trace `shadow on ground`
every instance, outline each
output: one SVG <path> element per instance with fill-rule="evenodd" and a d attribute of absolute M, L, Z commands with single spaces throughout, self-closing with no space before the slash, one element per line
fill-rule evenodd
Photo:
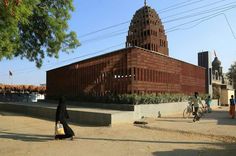
<path fill-rule="evenodd" d="M 4 112 L 0 111 L 0 116 L 22 116 L 24 115 L 20 114 L 9 112 Z"/>
<path fill-rule="evenodd" d="M 231 119 L 229 115 L 229 112 L 226 110 L 216 110 L 218 111 L 214 111 L 211 113 L 204 114 L 206 115 L 202 118 L 205 119 L 212 119 L 217 120 L 217 124 L 220 125 L 231 125 L 236 126 L 236 119 Z"/>
<path fill-rule="evenodd" d="M 53 136 L 51 135 L 45 135 L 31 134 L 27 134 L 17 133 L 7 132 L 1 131 L 0 134 L 0 138 L 9 139 L 15 140 L 19 140 L 27 142 L 45 142 L 54 140 Z"/>
<path fill-rule="evenodd" d="M 95 138 L 89 137 L 91 138 L 85 137 L 87 138 L 77 138 L 80 140 L 102 141 L 119 142 L 130 142 L 134 143 L 161 144 L 169 144 L 171 145 L 176 144 L 183 145 L 183 149 L 177 149 L 169 151 L 157 151 L 152 153 L 153 156 L 214 156 L 235 156 L 236 152 L 236 144 L 230 144 L 221 142 L 217 143 L 209 142 L 203 142 L 183 141 L 165 141 L 157 140 L 159 141 L 151 140 L 128 139 L 110 138 Z M 217 146 L 217 149 L 211 148 L 203 148 L 198 150 L 192 149 L 184 149 L 186 144 L 191 145 L 202 145 L 206 147 L 209 146 Z"/>
<path fill-rule="evenodd" d="M 236 119 L 231 119 L 229 115 L 228 108 L 229 107 L 223 107 L 221 108 L 217 108 L 217 110 L 214 110 L 210 113 L 204 113 L 203 117 L 199 120 L 201 121 L 202 120 L 205 122 L 198 122 L 201 124 L 206 124 L 214 122 L 218 123 L 216 124 L 219 125 L 229 125 L 236 126 Z M 187 119 L 185 119 L 182 117 L 175 117 L 171 116 L 173 117 L 164 117 L 156 119 L 156 121 L 161 122 L 170 122 L 189 123 L 193 123 L 192 119 L 194 118 L 192 116 Z M 208 120 L 210 121 L 205 121 Z"/>
<path fill-rule="evenodd" d="M 155 143 L 164 144 L 193 144 L 197 145 L 195 144 L 206 145 L 213 145 L 222 146 L 226 144 L 224 143 L 220 143 L 204 142 L 199 142 L 183 141 L 169 141 L 153 140 L 147 140 L 131 139 L 127 139 L 111 138 L 93 138 L 89 137 L 88 139 L 88 137 L 84 138 L 80 137 L 77 139 L 84 140 L 99 141 L 103 141 L 120 142 L 126 142 L 143 143 L 153 143 L 157 144 Z"/>
<path fill-rule="evenodd" d="M 229 146 L 225 146 L 221 147 L 224 149 L 210 149 L 206 148 L 197 150 L 189 149 L 176 149 L 172 151 L 162 151 L 152 152 L 153 156 L 235 156 L 236 154 L 236 145 L 227 145 Z"/>

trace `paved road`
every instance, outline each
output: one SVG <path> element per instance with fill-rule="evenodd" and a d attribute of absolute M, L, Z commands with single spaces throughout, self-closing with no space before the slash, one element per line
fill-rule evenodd
<path fill-rule="evenodd" d="M 148 123 L 147 125 L 117 125 L 110 127 L 94 127 L 74 125 L 71 126 L 76 135 L 76 139 L 73 141 L 66 140 L 60 141 L 53 140 L 54 123 L 50 121 L 16 115 L 3 112 L 0 112 L 0 156 L 45 156 L 50 155 L 65 156 L 91 156 L 102 156 L 106 155 L 121 156 L 190 156 L 188 155 L 195 156 L 236 156 L 236 146 L 235 142 L 236 134 L 236 119 L 231 119 L 228 117 L 227 108 L 216 108 L 212 113 L 208 114 L 197 123 L 193 123 L 191 119 L 182 119 L 180 115 L 182 114 L 158 119 L 144 118 Z"/>
<path fill-rule="evenodd" d="M 214 111 L 211 113 L 206 113 L 198 122 L 194 122 L 193 123 L 192 118 L 187 119 L 183 119 L 181 114 L 179 114 L 167 117 L 154 119 L 146 119 L 149 123 L 147 127 L 151 128 L 155 128 L 164 129 L 171 131 L 188 132 L 194 133 L 197 134 L 219 136 L 227 136 L 235 139 L 236 137 L 236 119 L 231 119 L 229 116 L 228 111 L 228 107 L 221 107 L 219 108 L 214 108 Z"/>

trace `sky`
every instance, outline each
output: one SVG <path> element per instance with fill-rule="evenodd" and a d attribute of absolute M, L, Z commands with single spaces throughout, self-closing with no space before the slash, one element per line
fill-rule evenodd
<path fill-rule="evenodd" d="M 46 71 L 75 62 L 110 52 L 119 49 L 124 48 L 130 20 L 131 20 L 136 10 L 144 6 L 144 0 L 74 0 L 75 9 L 69 22 L 69 29 L 75 31 L 81 44 L 73 53 L 66 54 L 61 52 L 58 59 L 52 58 L 45 58 L 43 66 L 39 69 L 35 67 L 35 63 L 25 59 L 15 58 L 11 60 L 4 59 L 0 61 L 0 83 L 7 84 L 22 84 L 35 85 L 46 84 Z M 207 51 L 211 52 L 214 59 L 214 51 L 222 63 L 223 71 L 227 73 L 229 66 L 236 61 L 236 0 L 151 0 L 147 0 L 147 5 L 155 9 L 161 19 L 166 31 L 169 49 L 169 56 L 185 62 L 197 65 L 197 56 L 198 52 Z M 9 77 L 9 70 L 13 75 Z"/>

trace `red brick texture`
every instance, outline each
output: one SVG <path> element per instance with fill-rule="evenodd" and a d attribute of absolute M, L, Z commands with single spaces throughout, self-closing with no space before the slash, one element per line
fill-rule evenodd
<path fill-rule="evenodd" d="M 97 95 L 101 96 L 113 93 L 113 94 L 136 93 L 140 94 L 145 93 L 180 93 L 191 94 L 196 91 L 201 93 L 205 93 L 205 68 L 200 67 L 177 60 L 164 55 L 147 50 L 135 47 L 123 49 L 110 53 L 78 62 L 62 67 L 48 71 L 47 72 L 47 98 L 50 98 L 64 95 L 70 98 L 77 98 L 81 93 Z"/>
<path fill-rule="evenodd" d="M 134 69 L 135 76 L 132 85 L 132 92 L 135 93 L 167 93 L 165 92 L 172 93 L 180 93 L 191 94 L 196 91 L 203 93 L 205 93 L 205 68 L 200 67 L 190 64 L 162 55 L 158 53 L 154 53 L 143 49 L 132 49 L 131 56 L 132 60 L 131 65 Z"/>
<path fill-rule="evenodd" d="M 164 27 L 156 11 L 149 6 L 144 6 L 135 12 L 130 24 L 128 34 L 127 36 L 126 47 L 130 47 L 137 46 L 146 49 L 159 52 L 165 55 L 169 55 L 168 43 L 167 38 Z"/>

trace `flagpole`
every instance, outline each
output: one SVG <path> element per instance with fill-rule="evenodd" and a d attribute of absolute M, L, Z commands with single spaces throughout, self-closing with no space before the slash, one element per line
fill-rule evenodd
<path fill-rule="evenodd" d="M 9 73 L 9 81 L 11 85 L 11 77 Z"/>
<path fill-rule="evenodd" d="M 11 85 L 13 85 L 13 77 L 11 75 Z"/>

